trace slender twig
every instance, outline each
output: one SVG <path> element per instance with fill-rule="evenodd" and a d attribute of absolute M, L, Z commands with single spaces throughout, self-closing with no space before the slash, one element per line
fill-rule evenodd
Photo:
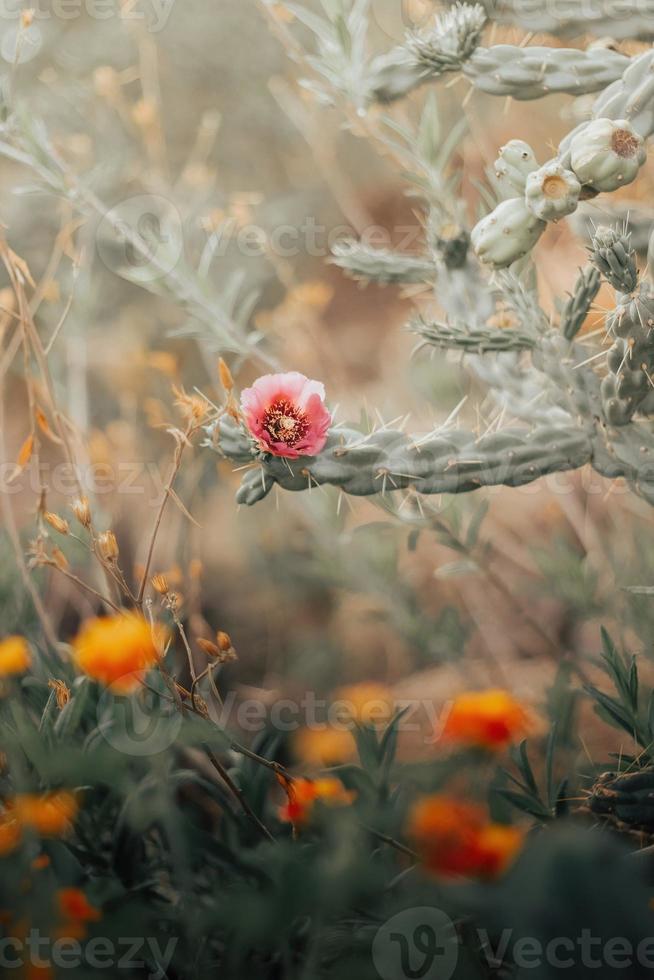
<path fill-rule="evenodd" d="M 209 748 L 205 746 L 208 757 L 215 768 L 252 823 L 256 826 L 258 830 L 264 837 L 270 841 L 276 840 L 271 833 L 254 811 L 247 800 L 242 790 L 234 781 L 228 772 Z"/>
<path fill-rule="evenodd" d="M 147 555 L 142 577 L 136 599 L 138 605 L 142 606 L 145 591 L 152 563 L 157 538 L 167 504 L 176 478 L 180 468 L 184 450 L 194 430 L 194 423 L 189 421 L 182 438 L 177 441 L 173 462 L 156 518 L 150 537 Z"/>
<path fill-rule="evenodd" d="M 52 559 L 42 559 L 40 563 L 56 570 L 79 588 L 88 593 L 118 613 L 124 612 L 119 605 L 113 602 L 109 597 L 105 596 L 73 573 L 64 568 Z"/>

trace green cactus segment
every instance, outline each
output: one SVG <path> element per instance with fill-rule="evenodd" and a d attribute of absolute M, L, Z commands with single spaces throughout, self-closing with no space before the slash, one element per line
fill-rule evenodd
<path fill-rule="evenodd" d="M 593 787 L 586 808 L 597 816 L 616 820 L 622 823 L 654 832 L 654 768 L 649 767 L 642 770 L 623 774 L 605 773 L 599 778 Z"/>
<path fill-rule="evenodd" d="M 566 340 L 572 341 L 583 325 L 601 285 L 601 277 L 599 271 L 591 266 L 581 271 L 575 284 L 574 291 L 563 307 L 561 314 L 561 331 Z"/>
<path fill-rule="evenodd" d="M 618 3 L 614 0 L 587 0 L 577 3 L 550 4 L 542 3 L 526 3 L 522 0 L 484 0 L 484 4 L 495 21 L 504 24 L 518 25 L 536 34 L 543 33 L 575 37 L 584 34 L 592 34 L 598 38 L 633 39 L 648 40 L 654 37 L 654 0 L 641 0 L 637 3 Z"/>
<path fill-rule="evenodd" d="M 609 352 L 607 362 L 610 373 L 604 378 L 601 389 L 604 413 L 610 425 L 623 426 L 630 422 L 636 410 L 653 389 L 652 374 L 654 367 L 654 293 L 649 284 L 643 283 L 637 295 L 618 307 L 606 322 L 609 333 L 615 340 Z"/>
<path fill-rule="evenodd" d="M 577 95 L 599 92 L 622 77 L 630 63 L 629 58 L 614 51 L 593 49 L 582 51 L 575 49 L 520 46 L 502 44 L 487 48 L 477 48 L 461 70 L 476 88 L 488 94 L 499 96 L 509 96 L 522 101 L 538 99 L 552 93 L 566 93 Z"/>
<path fill-rule="evenodd" d="M 521 486 L 549 473 L 577 468 L 590 461 L 593 452 L 587 430 L 565 425 L 540 426 L 532 430 L 508 429 L 478 437 L 469 431 L 453 430 L 420 438 L 408 436 L 401 431 L 384 429 L 367 435 L 346 428 L 335 428 L 331 432 L 324 450 L 317 456 L 291 460 L 253 454 L 248 441 L 229 419 L 210 430 L 208 444 L 235 462 L 244 463 L 247 450 L 253 467 L 245 476 L 237 495 L 237 502 L 250 505 L 264 498 L 276 484 L 287 490 L 306 490 L 318 485 L 334 485 L 351 495 L 364 496 L 410 487 L 423 494 L 467 492 L 490 485 Z"/>
<path fill-rule="evenodd" d="M 438 348 L 459 349 L 467 352 L 480 354 L 494 352 L 529 350 L 534 348 L 535 342 L 534 336 L 517 328 L 506 329 L 487 327 L 480 327 L 473 330 L 462 324 L 453 323 L 427 322 L 422 319 L 415 319 L 410 325 L 410 329 L 421 337 L 425 344 Z"/>
<path fill-rule="evenodd" d="M 638 274 L 633 251 L 630 245 L 630 235 L 622 233 L 611 227 L 602 225 L 598 228 L 593 236 L 590 252 L 591 261 L 604 278 L 620 293 L 627 294 L 634 292 L 638 283 Z"/>
<path fill-rule="evenodd" d="M 333 263 L 340 267 L 351 277 L 384 284 L 400 283 L 411 284 L 433 282 L 437 272 L 435 264 L 426 257 L 404 254 L 385 249 L 375 249 L 354 240 L 347 240 L 334 245 L 332 249 Z"/>
<path fill-rule="evenodd" d="M 594 118 L 624 119 L 629 121 L 635 130 L 645 140 L 654 134 L 654 49 L 650 49 L 631 61 L 621 79 L 609 86 L 596 100 L 593 110 Z"/>

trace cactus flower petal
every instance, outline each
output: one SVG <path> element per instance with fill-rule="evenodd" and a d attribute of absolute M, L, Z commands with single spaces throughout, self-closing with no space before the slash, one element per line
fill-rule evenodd
<path fill-rule="evenodd" d="M 316 455 L 324 447 L 332 417 L 324 405 L 325 391 L 322 383 L 307 378 L 299 372 L 264 375 L 257 379 L 251 387 L 244 390 L 241 397 L 241 407 L 248 429 L 263 451 L 276 456 L 291 458 Z"/>

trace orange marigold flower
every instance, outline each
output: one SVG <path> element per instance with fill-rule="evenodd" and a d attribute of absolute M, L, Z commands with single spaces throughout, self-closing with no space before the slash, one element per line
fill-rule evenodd
<path fill-rule="evenodd" d="M 336 698 L 341 705 L 345 718 L 362 725 L 386 724 L 392 719 L 394 708 L 394 700 L 391 691 L 383 684 L 372 682 L 365 682 L 341 688 L 336 694 Z"/>
<path fill-rule="evenodd" d="M 65 919 L 80 922 L 98 921 L 101 917 L 101 913 L 98 908 L 90 904 L 84 892 L 80 889 L 73 887 L 58 890 L 57 895 L 57 901 L 60 913 Z"/>
<path fill-rule="evenodd" d="M 15 797 L 11 805 L 11 811 L 19 825 L 35 831 L 43 836 L 61 836 L 67 832 L 78 811 L 78 804 L 74 794 L 64 791 L 58 791 L 43 795 L 21 794 Z"/>
<path fill-rule="evenodd" d="M 356 747 L 354 739 L 350 731 L 333 727 L 328 727 L 323 729 L 301 729 L 295 736 L 293 742 L 295 753 L 300 760 L 308 765 L 322 767 L 336 765 L 352 758 L 355 754 Z"/>
<path fill-rule="evenodd" d="M 501 750 L 528 731 L 529 721 L 526 710 L 509 692 L 499 689 L 493 689 L 480 692 L 471 692 L 463 693 L 455 699 L 446 718 L 442 733 L 443 738 L 465 745 L 493 750 Z"/>
<path fill-rule="evenodd" d="M 146 671 L 156 664 L 161 657 L 165 633 L 163 629 L 158 627 L 153 630 L 141 614 L 125 612 L 108 617 L 93 618 L 84 624 L 73 642 L 77 664 L 82 672 L 119 693 L 129 693 L 137 688 Z"/>
<path fill-rule="evenodd" d="M 11 813 L 5 812 L 0 815 L 0 857 L 3 857 L 14 852 L 19 845 L 22 836 L 20 827 Z"/>
<path fill-rule="evenodd" d="M 0 641 L 0 677 L 5 677 L 23 674 L 30 668 L 32 660 L 30 649 L 25 639 L 21 636 L 14 635 Z"/>
<path fill-rule="evenodd" d="M 285 821 L 290 822 L 295 826 L 305 825 L 310 819 L 315 803 L 319 801 L 329 806 L 346 806 L 352 802 L 356 794 L 352 791 L 348 791 L 339 780 L 333 777 L 326 777 L 315 780 L 305 779 L 297 779 L 290 782 L 282 780 L 288 799 L 287 803 L 280 808 L 280 818 Z"/>
<path fill-rule="evenodd" d="M 491 878 L 498 876 L 507 868 L 520 849 L 524 835 L 520 829 L 489 822 L 482 807 L 437 794 L 422 799 L 415 804 L 410 814 L 408 831 L 425 865 L 431 870 L 444 876 L 473 876 Z"/>

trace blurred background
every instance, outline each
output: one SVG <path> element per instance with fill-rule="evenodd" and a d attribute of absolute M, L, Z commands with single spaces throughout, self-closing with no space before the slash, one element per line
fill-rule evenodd
<path fill-rule="evenodd" d="M 52 339 L 50 358 L 57 396 L 88 474 L 96 524 L 116 533 L 124 571 L 139 571 L 172 453 L 173 384 L 219 399 L 218 355 L 226 356 L 240 387 L 277 366 L 321 379 L 338 420 L 367 424 L 409 415 L 409 429 L 425 432 L 468 395 L 465 411 L 473 420 L 482 395 L 458 358 L 412 352 L 416 341 L 403 328 L 420 298 L 414 290 L 358 286 L 328 262 L 330 242 L 376 229 L 377 243 L 417 252 L 423 239 L 420 207 L 391 154 L 336 108 L 321 108 L 299 82 L 303 68 L 279 40 L 286 31 L 301 39 L 303 30 L 284 7 L 241 0 L 141 0 L 135 3 L 87 1 L 65 8 L 43 1 L 22 18 L 5 12 L 0 23 L 4 100 L 18 108 L 21 133 L 3 136 L 0 217 L 9 246 L 26 261 L 37 285 L 36 322 L 43 340 Z M 460 688 L 502 683 L 536 704 L 569 659 L 598 651 L 600 622 L 634 651 L 650 655 L 654 602 L 623 589 L 654 582 L 650 508 L 625 489 L 584 472 L 518 490 L 430 501 L 430 517 L 420 529 L 379 500 L 340 501 L 336 490 L 274 495 L 250 510 L 236 509 L 233 467 L 200 447 L 187 455 L 175 488 L 186 509 L 169 507 L 152 570 L 168 575 L 192 638 L 227 630 L 240 658 L 221 672 L 221 688 L 264 698 L 328 693 L 346 684 L 376 681 L 398 696 L 428 698 L 441 705 Z M 480 200 L 476 186 L 504 142 L 519 135 L 543 158 L 571 124 L 570 99 L 550 98 L 534 108 L 475 94 L 463 104 L 461 83 L 437 91 L 443 133 L 465 116 L 468 129 L 454 156 L 472 221 Z M 68 514 L 70 498 L 56 482 L 61 449 L 44 434 L 40 472 L 29 464 L 5 491 L 24 544 L 34 536 L 40 488 L 48 487 L 48 510 Z M 6 364 L 14 329 L 10 293 L 2 291 L 5 424 L 3 462 L 9 473 L 30 430 L 30 409 L 20 356 Z M 569 290 L 584 259 L 584 243 L 563 223 L 549 227 L 538 248 L 539 286 L 548 309 Z M 34 572 L 60 636 L 67 639 L 95 606 L 60 574 Z M 434 8 L 429 1 L 374 0 L 375 44 L 381 52 Z M 0 572 L 3 632 L 22 631 L 33 616 L 5 534 Z M 85 554 L 73 539 L 56 539 L 76 575 L 87 574 Z M 651 171 L 647 167 L 628 193 L 634 201 L 652 201 Z M 116 231 L 116 214 L 142 237 L 146 255 Z M 610 298 L 601 294 L 586 330 L 597 329 Z M 483 500 L 489 505 L 477 536 L 467 534 Z M 412 101 L 395 110 L 398 121 L 411 119 Z"/>

